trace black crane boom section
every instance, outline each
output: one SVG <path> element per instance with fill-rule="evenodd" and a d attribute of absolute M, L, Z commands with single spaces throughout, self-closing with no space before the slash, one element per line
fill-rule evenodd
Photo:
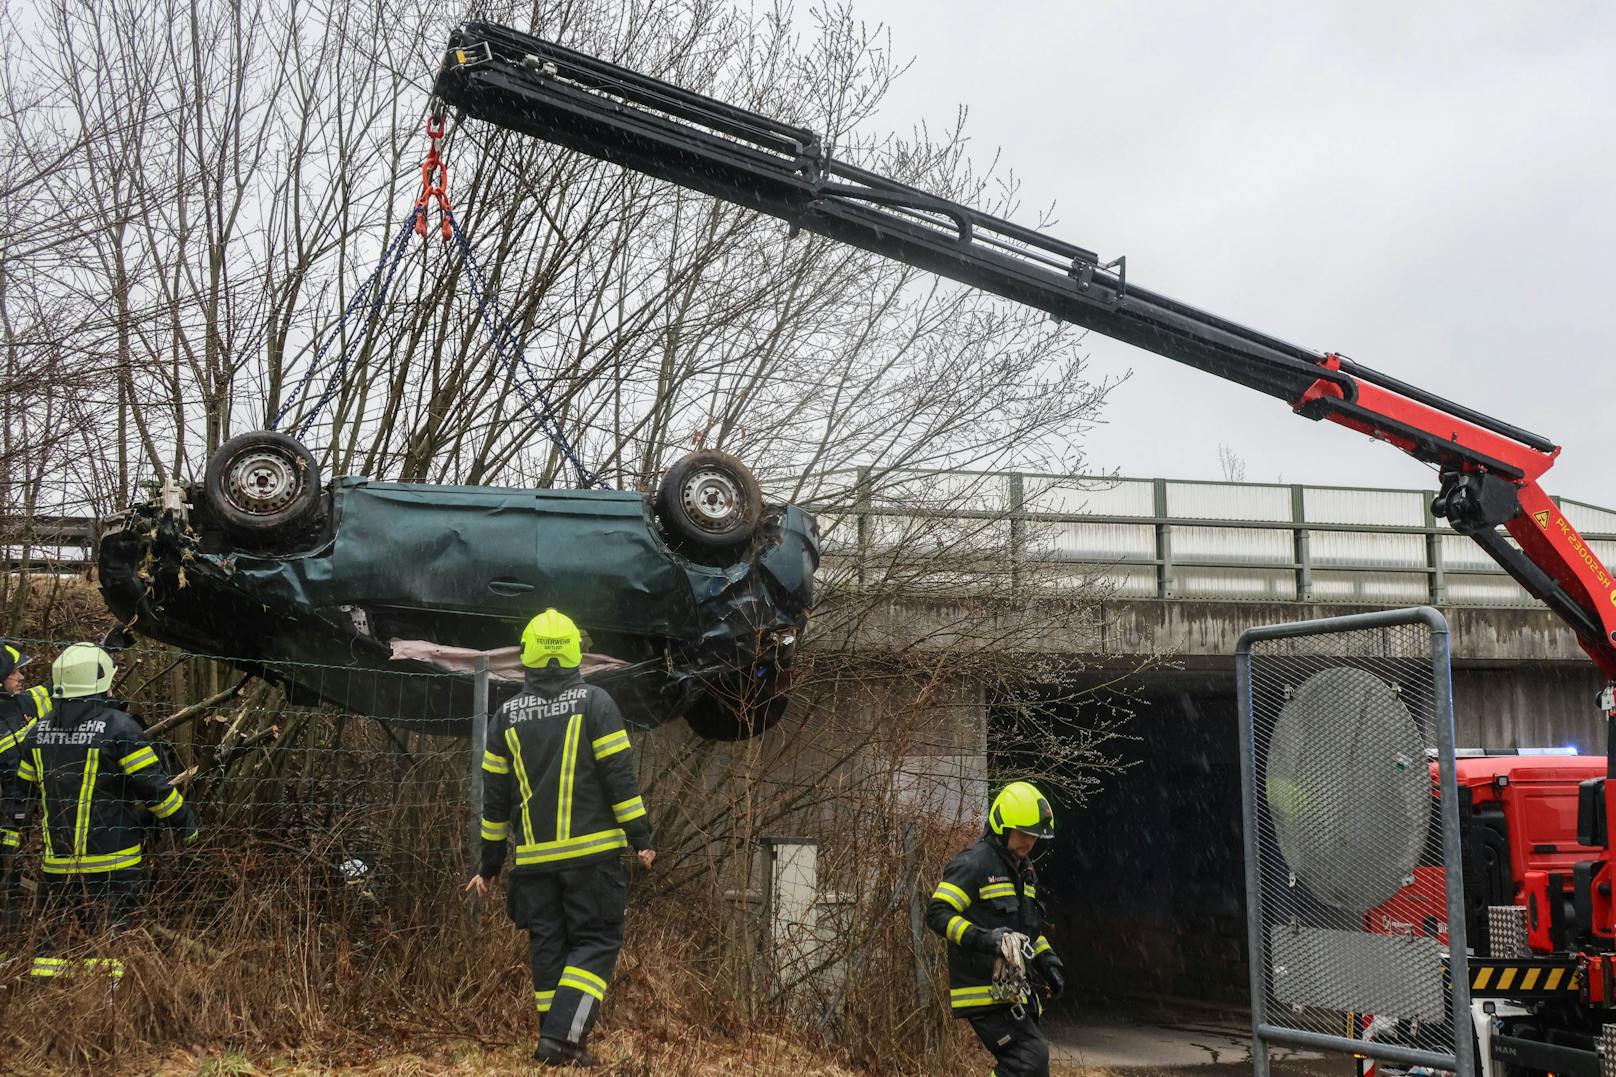
<path fill-rule="evenodd" d="M 1141 287 L 1127 279 L 1125 259 L 1103 262 L 1096 253 L 837 160 L 815 132 L 746 110 L 519 31 L 491 23 L 467 22 L 453 34 L 434 88 L 437 99 L 469 116 L 541 138 L 781 219 L 794 228 L 816 233 L 976 287 L 1299 406 L 1308 390 L 1322 380 L 1338 386 L 1341 398 L 1328 403 L 1339 419 L 1354 417 L 1358 382 L 1372 383 L 1545 453 L 1555 449 L 1547 440 L 1344 359 L 1331 369 L 1321 355 Z M 1412 427 L 1398 432 L 1415 444 L 1414 455 L 1441 466 L 1480 466 L 1504 476 L 1519 477 L 1509 464 Z M 1386 426 L 1386 418 L 1365 413 L 1363 419 Z"/>

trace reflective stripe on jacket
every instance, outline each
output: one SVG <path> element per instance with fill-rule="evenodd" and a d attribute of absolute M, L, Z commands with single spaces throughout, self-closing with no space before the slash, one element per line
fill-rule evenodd
<path fill-rule="evenodd" d="M 490 724 L 483 762 L 484 796 L 481 873 L 486 877 L 497 875 L 504 861 L 508 842 L 514 842 L 515 872 L 557 870 L 612 856 L 631 844 L 637 849 L 651 848 L 651 829 L 639 790 L 631 745 L 616 704 L 604 690 L 587 684 L 576 673 L 553 679 L 529 672 L 524 693 L 504 703 Z"/>
<path fill-rule="evenodd" d="M 23 757 L 22 742 L 40 716 L 50 714 L 52 701 L 47 688 L 36 686 L 13 695 L 0 693 L 0 856 L 7 849 L 20 846 L 19 825 L 27 803 L 27 790 L 18 777 L 18 771 Z"/>
<path fill-rule="evenodd" d="M 142 860 L 141 838 L 153 818 L 180 831 L 188 843 L 196 837 L 195 819 L 181 792 L 171 786 L 171 778 L 154 747 L 134 718 L 101 697 L 59 701 L 55 710 L 38 720 L 22 741 L 18 778 L 33 787 L 42 807 L 43 871 L 49 874 L 79 874 L 108 872 L 137 866 Z"/>
<path fill-rule="evenodd" d="M 988 952 L 985 935 L 1000 927 L 1023 933 L 1033 942 L 1035 958 L 1055 952 L 1043 934 L 1044 912 L 1038 893 L 1036 871 L 1030 859 L 1016 860 L 996 837 L 986 835 L 950 860 L 927 905 L 926 920 L 929 927 L 947 940 L 951 1011 L 955 1016 L 968 1017 L 989 1007 L 1009 1005 L 1018 1000 L 993 999 L 991 990 L 994 955 Z"/>

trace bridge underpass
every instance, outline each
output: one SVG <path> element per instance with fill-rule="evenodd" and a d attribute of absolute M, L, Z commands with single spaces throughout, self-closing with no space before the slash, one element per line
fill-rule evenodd
<path fill-rule="evenodd" d="M 1457 743 L 1486 750 L 1573 746 L 1585 752 L 1603 751 L 1604 723 L 1594 699 L 1603 682 L 1566 629 L 1465 539 L 1428 517 L 1429 492 L 1257 486 L 1153 480 L 1123 481 L 1093 497 L 1024 509 L 1009 536 L 1042 530 L 1041 544 L 1009 553 L 1022 578 L 995 593 L 976 588 L 893 600 L 867 613 L 844 647 L 926 651 L 970 647 L 972 632 L 1003 640 L 1023 654 L 1069 659 L 1079 678 L 1096 687 L 1147 663 L 1128 677 L 1132 769 L 1110 777 L 1080 810 L 1063 805 L 1061 833 L 1043 860 L 1056 937 L 1080 985 L 1092 992 L 1245 1002 L 1246 972 L 1233 652 L 1248 627 L 1427 603 L 1442 609 L 1452 628 Z M 1049 594 L 1025 581 L 1038 568 L 1085 579 L 1105 596 L 1088 607 L 1082 625 L 1056 633 L 1023 622 L 1026 605 Z M 1616 561 L 1616 513 L 1569 502 L 1561 507 L 1602 558 Z M 982 701 L 982 733 L 960 722 L 958 773 L 971 776 L 1002 772 L 1007 760 L 965 761 L 974 744 L 993 744 L 991 700 Z M 1022 476 L 1006 487 L 1025 492 L 1035 479 Z M 860 519 L 861 540 L 879 530 Z M 969 782 L 980 797 L 986 779 Z"/>
<path fill-rule="evenodd" d="M 1130 769 L 1107 778 L 1099 791 L 1066 821 L 1045 860 L 1056 928 L 1078 982 L 1091 991 L 1245 1002 L 1246 973 L 1236 700 L 1232 642 L 1245 627 L 1350 611 L 1341 609 L 1281 610 L 1247 606 L 1221 610 L 1231 635 L 1225 652 L 1180 655 L 1169 667 L 1146 670 L 1130 679 Z M 1603 751 L 1604 721 L 1593 702 L 1602 680 L 1549 613 L 1506 611 L 1492 624 L 1476 624 L 1482 611 L 1448 608 L 1458 650 L 1453 671 L 1457 744 L 1486 750 L 1566 746 L 1593 753 Z M 1517 641 L 1553 643 L 1553 648 L 1515 660 L 1492 645 L 1510 643 L 1511 634 L 1495 632 L 1505 622 L 1520 628 Z M 1116 661 L 1079 656 L 1102 667 L 1087 676 L 1096 685 L 1116 676 Z M 1119 611 L 1119 620 L 1168 611 Z"/>

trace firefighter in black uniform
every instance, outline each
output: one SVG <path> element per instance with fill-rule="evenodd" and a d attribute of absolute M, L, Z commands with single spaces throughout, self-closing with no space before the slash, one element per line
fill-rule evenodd
<path fill-rule="evenodd" d="M 1042 980 L 1048 998 L 1058 998 L 1066 988 L 1062 964 L 1042 931 L 1044 915 L 1030 853 L 1038 839 L 1053 837 L 1053 813 L 1048 801 L 1031 783 L 1015 782 L 1006 787 L 994 800 L 982 838 L 949 861 L 927 907 L 927 924 L 947 940 L 951 1011 L 957 1017 L 969 1020 L 978 1037 L 996 1059 L 995 1077 L 1049 1077 L 1049 1049 L 1037 1022 L 1042 1007 L 1039 993 L 1019 970 L 1022 965 Z"/>
<path fill-rule="evenodd" d="M 41 804 L 47 941 L 45 951 L 35 958 L 31 975 L 47 979 L 74 970 L 72 962 L 58 954 L 71 924 L 90 934 L 127 927 L 141 899 L 144 882 L 142 836 L 154 818 L 177 831 L 186 846 L 196 841 L 195 819 L 139 723 L 107 697 L 115 671 L 111 657 L 95 644 L 77 643 L 65 649 L 52 666 L 54 709 L 38 720 L 24 738 L 17 776 Z M 123 965 L 115 959 L 93 956 L 81 964 L 121 978 Z"/>
<path fill-rule="evenodd" d="M 605 691 L 582 681 L 580 635 L 572 620 L 551 608 L 533 619 L 523 633 L 524 692 L 503 704 L 490 724 L 485 755 L 481 868 L 465 888 L 485 895 L 502 868 L 510 838 L 516 841 L 506 909 L 515 925 L 528 931 L 535 1003 L 540 1019 L 540 1038 L 534 1059 L 555 1066 L 593 1066 L 584 1044 L 604 999 L 622 942 L 627 880 L 620 850 L 632 844 L 643 866 L 650 867 L 656 856 L 628 739 L 618 707 Z"/>
<path fill-rule="evenodd" d="M 31 660 L 19 647 L 10 642 L 0 641 L 0 750 L 0 923 L 11 924 L 19 904 L 16 854 L 20 847 L 23 816 L 24 792 L 17 775 L 22 755 L 22 741 L 37 719 L 51 711 L 49 690 L 40 685 L 24 690 L 23 667 Z"/>

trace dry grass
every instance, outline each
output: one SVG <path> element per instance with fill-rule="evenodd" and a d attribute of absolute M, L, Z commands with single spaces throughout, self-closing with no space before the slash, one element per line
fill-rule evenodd
<path fill-rule="evenodd" d="M 434 1047 L 420 1046 L 404 1050 L 378 1045 L 354 1045 L 340 1060 L 328 1051 L 245 1052 L 225 1050 L 191 1049 L 131 1056 L 96 1071 L 108 1074 L 151 1074 L 155 1077 L 259 1077 L 270 1074 L 303 1077 L 340 1073 L 366 1077 L 488 1077 L 492 1075 L 547 1072 L 533 1064 L 528 1044 L 494 1048 L 470 1041 L 448 1040 Z M 726 1077 L 858 1077 L 862 1072 L 826 1059 L 823 1052 L 810 1049 L 782 1034 L 757 1032 L 725 1040 L 668 1041 L 637 1029 L 620 1028 L 604 1033 L 593 1046 L 603 1065 L 596 1072 L 606 1077 Z M 1118 1077 L 1113 1071 L 1091 1067 L 1056 1065 L 1051 1077 Z M 977 1073 L 989 1060 L 981 1052 L 965 1063 L 969 1068 L 951 1072 Z M 56 1073 L 65 1071 L 26 1069 L 17 1073 Z"/>
<path fill-rule="evenodd" d="M 207 926 L 199 921 L 175 936 L 141 930 L 114 944 L 129 969 L 116 989 L 99 976 L 34 985 L 19 961 L 0 971 L 0 1053 L 8 1073 L 192 1074 L 216 1076 L 263 1073 L 458 1074 L 525 1072 L 536 1034 L 523 941 L 494 902 L 477 921 L 461 906 L 419 910 L 412 928 L 366 935 L 358 923 L 334 924 L 329 906 L 315 911 L 285 901 L 272 906 L 251 903 L 244 895 L 239 917 Z M 631 933 L 593 1046 L 616 1077 L 699 1077 L 735 1073 L 830 1077 L 896 1071 L 769 1006 L 746 1007 L 715 980 L 718 958 L 696 937 L 673 929 L 700 926 L 700 912 L 663 906 L 657 923 L 631 913 Z M 969 1059 L 981 1053 L 959 1035 L 929 1057 Z"/>
<path fill-rule="evenodd" d="M 152 1074 L 161 1077 L 258 1077 L 262 1075 L 320 1075 L 338 1073 L 378 1077 L 483 1077 L 487 1075 L 549 1072 L 531 1062 L 531 1045 L 492 1048 L 470 1041 L 447 1041 L 438 1046 L 400 1050 L 380 1045 L 355 1047 L 343 1057 L 335 1059 L 329 1051 L 296 1051 L 256 1054 L 237 1051 L 182 1050 L 160 1055 L 138 1056 L 97 1072 L 113 1074 Z M 593 1048 L 603 1064 L 595 1072 L 612 1077 L 732 1077 L 737 1074 L 755 1074 L 761 1077 L 855 1077 L 856 1071 L 837 1065 L 781 1036 L 756 1032 L 727 1042 L 670 1044 L 635 1030 L 619 1029 L 601 1036 Z"/>

